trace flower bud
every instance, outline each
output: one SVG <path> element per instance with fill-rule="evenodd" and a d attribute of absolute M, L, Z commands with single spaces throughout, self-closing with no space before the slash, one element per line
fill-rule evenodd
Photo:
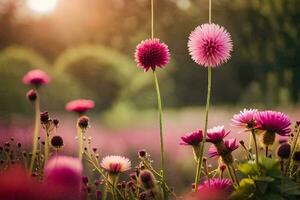
<path fill-rule="evenodd" d="M 156 182 L 155 178 L 153 174 L 150 170 L 142 170 L 139 176 L 139 180 L 141 184 L 142 184 L 145 189 L 153 189 L 155 186 L 155 182 Z"/>
<path fill-rule="evenodd" d="M 284 144 L 280 145 L 277 151 L 277 155 L 282 159 L 288 159 L 290 155 L 291 151 L 291 147 L 290 144 L 286 143 L 282 143 Z"/>
<path fill-rule="evenodd" d="M 40 114 L 40 120 L 42 124 L 44 124 L 48 123 L 49 119 L 49 113 L 46 111 L 42 112 Z"/>
<path fill-rule="evenodd" d="M 300 151 L 296 151 L 293 155 L 293 160 L 296 162 L 300 162 Z"/>
<path fill-rule="evenodd" d="M 89 118 L 86 116 L 81 116 L 78 121 L 78 126 L 82 129 L 86 129 L 88 127 L 89 123 Z"/>
<path fill-rule="evenodd" d="M 138 152 L 139 157 L 145 157 L 146 155 L 146 151 L 143 149 Z"/>
<path fill-rule="evenodd" d="M 64 143 L 62 137 L 57 135 L 58 136 L 53 136 L 51 140 L 51 144 L 54 148 L 58 148 L 57 149 L 62 147 Z"/>
<path fill-rule="evenodd" d="M 26 95 L 27 99 L 32 102 L 34 102 L 37 98 L 37 92 L 33 89 L 32 89 L 28 91 Z"/>

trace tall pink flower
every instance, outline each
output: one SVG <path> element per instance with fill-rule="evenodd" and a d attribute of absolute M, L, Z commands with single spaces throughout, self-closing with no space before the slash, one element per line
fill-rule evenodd
<path fill-rule="evenodd" d="M 259 111 L 256 109 L 245 109 L 241 111 L 240 112 L 240 113 L 234 115 L 232 119 L 233 126 L 240 127 L 248 129 L 251 129 L 255 127 L 256 125 L 255 118 L 255 114 Z"/>
<path fill-rule="evenodd" d="M 288 136 L 291 131 L 290 124 L 291 126 L 290 118 L 289 120 L 288 116 L 283 113 L 274 111 L 261 111 L 263 112 L 258 112 L 255 116 L 257 123 L 257 128 L 271 133 L 276 133 L 282 136 Z"/>
<path fill-rule="evenodd" d="M 190 34 L 188 44 L 189 51 L 192 58 L 196 63 L 205 67 L 216 67 L 227 61 L 230 57 L 230 55 L 233 46 L 230 34 L 222 27 L 218 25 L 211 23 L 213 24 L 204 24 L 200 26 L 196 27 L 196 29 Z"/>
<path fill-rule="evenodd" d="M 82 114 L 93 108 L 94 108 L 95 104 L 94 101 L 85 99 L 79 99 L 71 101 L 66 104 L 66 110 L 73 112 L 78 112 L 76 113 Z"/>
<path fill-rule="evenodd" d="M 27 72 L 23 77 L 23 79 L 22 79 L 24 84 L 38 86 L 42 85 L 47 84 L 50 82 L 50 76 L 49 78 L 48 74 L 41 70 L 37 69 Z"/>
<path fill-rule="evenodd" d="M 138 66 L 143 68 L 146 73 L 150 68 L 155 71 L 156 67 L 158 67 L 162 68 L 169 63 L 170 57 L 168 46 L 160 41 L 159 39 L 156 38 L 152 39 L 148 39 L 143 41 L 139 44 L 137 45 L 135 53 L 135 60 Z"/>
<path fill-rule="evenodd" d="M 107 172 L 114 174 L 116 174 L 127 171 L 131 168 L 131 163 L 129 159 L 121 156 L 107 156 L 102 160 L 101 165 Z"/>
<path fill-rule="evenodd" d="M 182 142 L 179 144 L 184 145 L 189 145 L 196 146 L 200 145 L 201 141 L 202 143 L 203 135 L 202 130 L 197 130 L 199 131 L 196 131 L 181 137 Z"/>
<path fill-rule="evenodd" d="M 233 189 L 232 185 L 232 181 L 231 183 L 230 179 L 211 178 L 208 182 L 208 180 L 204 181 L 200 186 L 199 184 L 198 190 L 200 191 L 204 189 L 209 189 L 221 191 L 227 191 Z"/>
<path fill-rule="evenodd" d="M 217 126 L 207 130 L 207 137 L 206 141 L 208 142 L 215 143 L 213 144 L 221 142 L 230 132 L 231 131 L 226 132 L 224 126 Z"/>

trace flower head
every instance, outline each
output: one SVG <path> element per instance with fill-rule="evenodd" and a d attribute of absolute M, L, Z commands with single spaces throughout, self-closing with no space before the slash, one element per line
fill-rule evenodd
<path fill-rule="evenodd" d="M 39 86 L 41 85 L 48 84 L 50 82 L 50 78 L 44 71 L 37 69 L 27 72 L 23 77 L 23 83 L 29 85 Z"/>
<path fill-rule="evenodd" d="M 127 171 L 131 168 L 131 163 L 129 159 L 121 156 L 107 156 L 102 160 L 101 165 L 104 169 L 110 173 L 115 174 L 116 174 Z"/>
<path fill-rule="evenodd" d="M 44 172 L 45 181 L 52 184 L 64 185 L 66 186 L 79 187 L 81 180 L 83 168 L 82 164 L 78 158 L 76 158 L 65 156 L 56 156 L 49 159 L 45 165 Z"/>
<path fill-rule="evenodd" d="M 224 146 L 220 147 L 216 147 L 216 145 L 211 145 L 208 151 L 208 154 L 210 157 L 221 156 L 228 154 L 230 154 L 240 146 L 236 143 L 236 139 L 227 139 L 229 140 L 224 140 Z"/>
<path fill-rule="evenodd" d="M 231 131 L 226 132 L 224 126 L 217 126 L 207 130 L 207 137 L 206 141 L 209 142 L 214 143 L 218 143 L 222 141 L 230 132 Z"/>
<path fill-rule="evenodd" d="M 249 129 L 254 128 L 256 126 L 255 121 L 255 114 L 259 111 L 256 109 L 245 109 L 241 111 L 239 112 L 241 113 L 233 115 L 232 121 L 233 125 L 237 127 L 241 127 Z"/>
<path fill-rule="evenodd" d="M 208 181 L 209 180 L 204 181 L 200 186 L 199 184 L 198 190 L 209 189 L 220 191 L 226 191 L 232 189 L 232 184 L 230 180 L 228 179 L 212 178 Z"/>
<path fill-rule="evenodd" d="M 181 137 L 182 141 L 180 144 L 183 145 L 188 145 L 197 146 L 202 142 L 203 136 L 202 130 L 197 130 L 199 131 L 196 131 Z"/>
<path fill-rule="evenodd" d="M 154 38 L 155 39 L 148 39 L 143 41 L 139 44 L 137 45 L 135 53 L 135 62 L 136 60 L 138 66 L 143 68 L 146 73 L 150 68 L 153 70 L 157 67 L 163 68 L 168 63 L 170 59 L 170 55 L 169 50 L 167 45 L 163 43 L 158 39 Z"/>
<path fill-rule="evenodd" d="M 196 27 L 196 29 L 190 34 L 188 44 L 189 52 L 192 58 L 196 63 L 205 67 L 216 67 L 227 61 L 230 57 L 230 53 L 232 50 L 232 41 L 229 33 L 222 27 L 218 25 L 211 23 L 213 24 L 204 24 L 200 26 Z"/>
<path fill-rule="evenodd" d="M 288 117 L 288 116 L 283 113 L 274 111 L 262 111 L 257 113 L 256 113 L 255 117 L 257 124 L 257 128 L 271 133 L 276 133 L 283 136 L 288 136 L 291 131 L 290 127 L 291 123 L 289 118 Z"/>
<path fill-rule="evenodd" d="M 73 112 L 78 112 L 76 113 L 82 114 L 93 108 L 94 108 L 95 104 L 94 101 L 85 99 L 79 99 L 71 101 L 66 104 L 66 110 Z"/>

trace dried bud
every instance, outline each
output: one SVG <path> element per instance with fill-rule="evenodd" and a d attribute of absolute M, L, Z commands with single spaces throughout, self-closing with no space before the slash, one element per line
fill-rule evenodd
<path fill-rule="evenodd" d="M 290 144 L 286 143 L 282 143 L 284 144 L 280 145 L 277 151 L 277 155 L 282 159 L 288 159 L 290 156 L 291 151 L 291 147 Z"/>
<path fill-rule="evenodd" d="M 34 102 L 37 98 L 37 92 L 34 90 L 32 89 L 28 91 L 26 95 L 27 99 L 32 102 Z"/>
<path fill-rule="evenodd" d="M 87 176 L 83 176 L 82 178 L 82 182 L 85 184 L 87 184 L 89 181 Z"/>
<path fill-rule="evenodd" d="M 155 187 L 155 182 L 156 182 L 155 178 L 153 174 L 150 170 L 145 170 L 141 171 L 141 172 L 139 176 L 139 180 L 140 182 L 144 187 L 146 189 L 151 189 Z"/>
<path fill-rule="evenodd" d="M 49 119 L 49 113 L 46 111 L 42 112 L 40 114 L 40 120 L 42 124 L 44 124 L 48 123 Z"/>
<path fill-rule="evenodd" d="M 299 162 L 300 160 L 300 151 L 296 151 L 293 155 L 293 160 L 297 162 Z"/>
<path fill-rule="evenodd" d="M 61 148 L 63 145 L 64 144 L 63 141 L 62 137 L 57 135 L 58 136 L 53 136 L 51 140 L 51 145 L 56 148 Z"/>
<path fill-rule="evenodd" d="M 138 152 L 139 157 L 143 157 L 142 158 L 146 156 L 146 150 L 143 149 Z"/>
<path fill-rule="evenodd" d="M 224 172 L 226 169 L 226 165 L 224 164 L 220 164 L 220 166 L 219 167 L 222 172 Z"/>
<path fill-rule="evenodd" d="M 57 119 L 53 119 L 53 123 L 55 127 L 56 126 L 57 127 L 59 123 L 59 120 Z"/>
<path fill-rule="evenodd" d="M 86 129 L 88 127 L 89 123 L 89 118 L 86 116 L 81 116 L 78 121 L 78 126 L 82 129 Z"/>

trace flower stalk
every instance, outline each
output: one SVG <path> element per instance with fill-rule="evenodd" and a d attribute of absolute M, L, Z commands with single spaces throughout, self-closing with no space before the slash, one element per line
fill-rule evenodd
<path fill-rule="evenodd" d="M 34 101 L 35 107 L 35 123 L 33 136 L 33 140 L 32 155 L 30 163 L 29 173 L 31 176 L 33 169 L 36 157 L 38 145 L 38 135 L 40 127 L 40 102 L 38 94 L 38 92 L 36 92 L 37 96 L 36 100 Z"/>
<path fill-rule="evenodd" d="M 255 129 L 251 129 L 251 133 L 252 135 L 253 141 L 255 148 L 255 157 L 256 165 L 258 166 L 259 159 L 259 155 L 257 142 L 255 133 Z"/>

